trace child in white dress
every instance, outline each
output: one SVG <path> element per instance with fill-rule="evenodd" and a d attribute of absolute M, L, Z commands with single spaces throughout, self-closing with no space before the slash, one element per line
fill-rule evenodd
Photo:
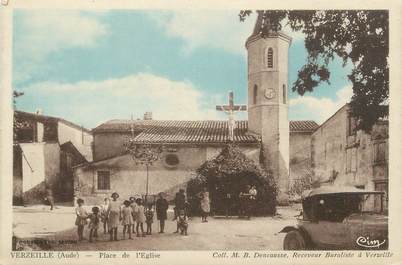
<path fill-rule="evenodd" d="M 131 205 L 130 201 L 126 200 L 125 202 L 124 200 L 124 206 L 121 211 L 122 215 L 123 234 L 123 239 L 125 239 L 126 231 L 127 231 L 129 235 L 129 239 L 132 239 L 131 227 L 133 224 L 133 218 Z"/>
<path fill-rule="evenodd" d="M 104 204 L 102 204 L 101 209 L 101 220 L 103 224 L 103 230 L 104 234 L 108 233 L 109 231 L 107 221 L 107 211 L 110 200 L 106 197 L 104 200 Z"/>
<path fill-rule="evenodd" d="M 83 236 L 84 228 L 84 227 L 87 223 L 88 214 L 86 210 L 83 206 L 84 204 L 84 200 L 80 199 L 78 199 L 77 202 L 78 206 L 76 207 L 75 212 L 77 217 L 76 218 L 75 224 L 77 227 L 78 240 L 81 241 L 85 239 Z"/>
<path fill-rule="evenodd" d="M 142 199 L 139 198 L 135 201 L 137 202 L 136 213 L 136 223 L 137 221 L 136 227 L 137 237 L 139 237 L 142 235 L 142 237 L 145 237 L 144 229 L 143 228 L 143 224 L 146 220 L 145 213 L 145 209 L 143 205 Z M 139 227 L 141 230 L 141 235 L 140 235 L 139 231 Z"/>
<path fill-rule="evenodd" d="M 120 209 L 121 203 L 117 201 L 118 196 L 119 197 L 118 193 L 114 192 L 111 196 L 113 200 L 109 203 L 107 212 L 108 224 L 110 235 L 110 241 L 118 241 L 117 236 L 117 231 L 119 223 L 120 215 Z"/>

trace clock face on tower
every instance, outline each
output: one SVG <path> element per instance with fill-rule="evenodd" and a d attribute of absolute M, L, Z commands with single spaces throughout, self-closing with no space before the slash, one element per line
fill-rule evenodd
<path fill-rule="evenodd" d="M 264 95 L 267 99 L 271 99 L 275 97 L 275 92 L 273 88 L 266 88 L 264 94 Z"/>

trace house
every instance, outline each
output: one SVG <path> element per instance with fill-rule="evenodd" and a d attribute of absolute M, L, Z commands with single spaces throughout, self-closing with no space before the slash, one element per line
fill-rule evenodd
<path fill-rule="evenodd" d="M 90 131 L 80 126 L 60 118 L 19 111 L 14 111 L 14 117 L 13 180 L 13 200 L 14 204 L 26 204 L 38 202 L 42 202 L 44 197 L 45 185 L 49 185 L 52 189 L 56 200 L 61 201 L 73 201 L 73 183 L 72 166 L 82 163 L 92 161 L 92 135 Z"/>
<path fill-rule="evenodd" d="M 311 167 L 313 175 L 313 179 L 322 182 L 330 182 L 336 185 L 354 186 L 360 188 L 369 190 L 384 191 L 386 195 L 383 202 L 377 201 L 376 206 L 382 203 L 385 208 L 387 208 L 388 180 L 388 143 L 389 139 L 388 130 L 388 120 L 380 120 L 374 125 L 370 132 L 366 132 L 356 129 L 356 120 L 351 114 L 349 105 L 347 103 L 316 129 L 313 133 L 311 138 L 312 152 L 311 159 L 312 157 Z"/>

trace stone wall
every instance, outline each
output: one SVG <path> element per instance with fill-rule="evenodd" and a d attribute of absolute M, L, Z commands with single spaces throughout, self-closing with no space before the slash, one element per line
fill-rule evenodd
<path fill-rule="evenodd" d="M 289 147 L 290 152 L 289 153 L 290 157 L 289 161 L 290 173 L 290 182 L 296 179 L 302 178 L 303 176 L 312 174 L 311 165 L 311 132 L 291 132 L 289 142 L 290 142 Z"/>
<path fill-rule="evenodd" d="M 42 202 L 43 198 L 45 178 L 45 162 L 44 153 L 45 143 L 21 143 L 20 146 L 22 152 L 15 152 L 20 155 L 19 159 L 21 163 L 16 164 L 14 170 L 15 175 L 13 179 L 14 201 L 16 203 L 35 203 Z"/>
<path fill-rule="evenodd" d="M 93 156 L 94 161 L 112 157 L 120 155 L 125 151 L 124 145 L 127 141 L 131 135 L 130 132 L 125 133 L 121 132 L 110 132 L 104 133 L 98 132 L 94 134 L 93 154 L 94 158 Z"/>
<path fill-rule="evenodd" d="M 365 133 L 363 130 L 351 131 L 350 127 L 348 109 L 346 105 L 342 108 L 315 131 L 312 136 L 312 167 L 315 180 L 324 181 L 332 179 L 334 184 L 339 185 L 350 185 L 359 187 L 370 190 L 382 190 L 386 191 L 387 184 L 383 185 L 384 183 L 388 183 L 388 123 L 380 121 L 375 125 L 370 133 Z M 382 184 L 380 189 L 380 185 L 376 186 L 376 183 Z"/>
<path fill-rule="evenodd" d="M 60 147 L 58 143 L 45 143 L 43 152 L 44 158 L 44 172 L 46 181 L 53 186 L 56 187 L 60 178 Z"/>
<path fill-rule="evenodd" d="M 312 135 L 311 141 L 312 147 L 311 151 L 313 175 L 315 180 L 322 181 L 328 180 L 335 174 L 345 174 L 345 167 L 346 155 L 345 151 L 346 145 L 347 121 L 347 108 L 343 107 L 316 130 Z"/>

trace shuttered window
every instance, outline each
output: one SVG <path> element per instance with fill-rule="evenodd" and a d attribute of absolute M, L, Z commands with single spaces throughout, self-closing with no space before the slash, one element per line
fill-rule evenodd
<path fill-rule="evenodd" d="M 110 190 L 110 171 L 98 171 L 97 174 L 98 186 L 98 190 Z"/>
<path fill-rule="evenodd" d="M 256 85 L 254 85 L 253 94 L 253 104 L 256 104 L 257 102 L 258 90 L 258 86 Z"/>
<path fill-rule="evenodd" d="M 268 48 L 267 53 L 267 67 L 269 68 L 273 68 L 273 50 L 272 48 Z"/>
<path fill-rule="evenodd" d="M 346 150 L 346 173 L 356 172 L 357 168 L 357 149 L 355 148 L 349 148 L 347 149 Z"/>
<path fill-rule="evenodd" d="M 386 143 L 384 142 L 378 142 L 380 143 L 375 143 L 373 146 L 374 151 L 373 158 L 373 163 L 378 163 L 385 162 L 386 160 Z"/>

